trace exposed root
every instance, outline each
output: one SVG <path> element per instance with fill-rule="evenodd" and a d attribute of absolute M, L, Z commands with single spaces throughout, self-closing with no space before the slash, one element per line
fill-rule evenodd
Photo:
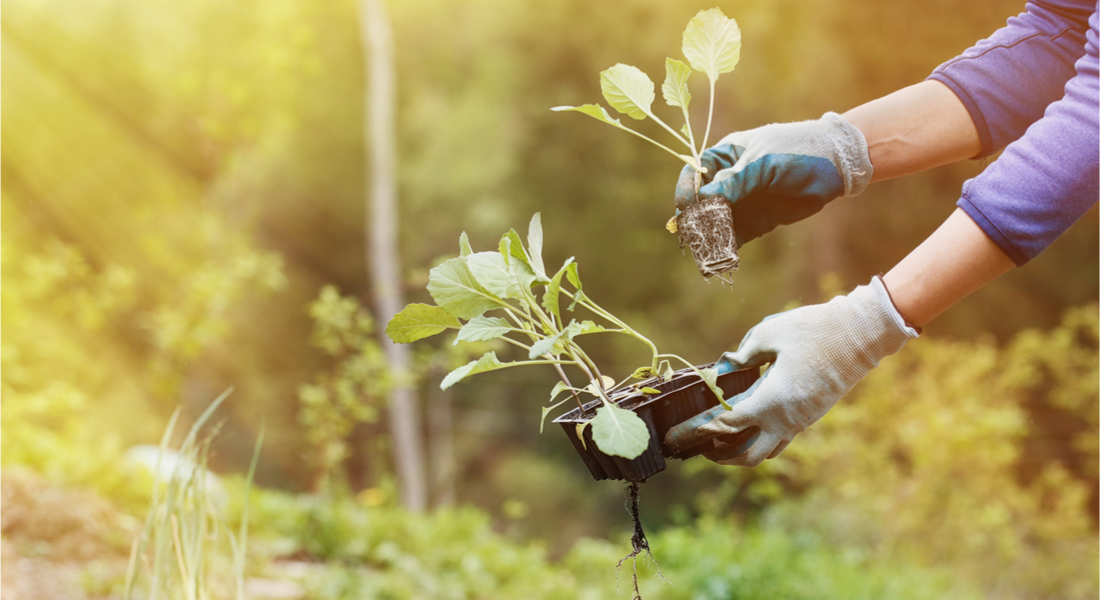
<path fill-rule="evenodd" d="M 652 561 L 661 579 L 671 584 L 663 575 L 650 549 L 648 541 L 642 528 L 639 516 L 639 482 L 631 482 L 627 490 L 629 499 L 627 508 L 633 519 L 632 549 L 631 553 L 621 559 L 616 567 L 616 579 L 624 561 L 630 559 L 632 563 L 632 574 L 634 595 L 631 600 L 641 600 L 638 582 L 637 569 L 637 556 L 644 551 L 648 559 Z"/>
<path fill-rule="evenodd" d="M 701 200 L 684 208 L 676 218 L 681 249 L 688 248 L 692 254 L 698 269 L 706 279 L 715 276 L 730 284 L 730 280 L 722 276 L 739 269 L 739 260 L 736 235 L 729 204 L 721 198 L 713 198 L 705 200 Z"/>

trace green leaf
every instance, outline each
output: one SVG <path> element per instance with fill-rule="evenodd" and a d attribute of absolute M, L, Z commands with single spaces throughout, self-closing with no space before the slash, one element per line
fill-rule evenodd
<path fill-rule="evenodd" d="M 507 265 L 502 255 L 498 252 L 478 252 L 466 257 L 469 270 L 478 283 L 490 293 L 498 297 L 505 298 L 522 299 L 521 282 Z"/>
<path fill-rule="evenodd" d="M 467 341 L 471 342 L 492 340 L 503 336 L 512 329 L 509 323 L 505 319 L 498 317 L 490 317 L 480 316 L 472 319 L 459 330 L 454 345 L 461 341 Z"/>
<path fill-rule="evenodd" d="M 546 337 L 536 342 L 530 347 L 529 354 L 529 359 L 535 359 L 548 353 L 552 354 L 556 343 L 561 339 L 566 330 L 563 330 L 551 336 Z"/>
<path fill-rule="evenodd" d="M 522 241 L 518 233 L 514 229 L 510 229 L 502 238 L 502 243 L 505 238 L 509 240 L 509 250 L 512 258 L 514 258 L 526 265 L 530 265 L 530 261 L 522 243 Z"/>
<path fill-rule="evenodd" d="M 601 89 L 604 97 L 615 110 L 637 120 L 643 120 L 649 113 L 655 96 L 654 85 L 651 79 L 638 68 L 620 63 L 600 73 Z"/>
<path fill-rule="evenodd" d="M 585 429 L 592 421 L 584 421 L 576 424 L 576 433 L 578 438 L 582 444 L 582 447 L 587 451 L 587 445 L 583 433 Z"/>
<path fill-rule="evenodd" d="M 587 299 L 586 295 L 582 291 L 578 290 L 574 293 L 572 302 L 568 308 L 569 311 L 573 311 L 578 303 L 582 301 Z"/>
<path fill-rule="evenodd" d="M 652 367 L 642 367 L 637 369 L 632 373 L 631 378 L 638 379 L 642 380 L 651 378 L 657 375 Z"/>
<path fill-rule="evenodd" d="M 450 372 L 443 380 L 440 387 L 444 391 L 459 381 L 471 375 L 494 370 L 510 366 L 515 364 L 514 362 L 502 363 L 498 360 L 494 352 L 488 352 L 477 360 L 471 362 Z"/>
<path fill-rule="evenodd" d="M 510 266 L 511 246 L 511 240 L 505 235 L 501 240 L 498 247 L 499 252 L 506 266 Z"/>
<path fill-rule="evenodd" d="M 418 303 L 409 305 L 392 318 L 387 325 L 385 332 L 395 343 L 410 343 L 439 333 L 447 329 L 463 327 L 461 322 L 441 307 Z"/>
<path fill-rule="evenodd" d="M 608 124 L 625 131 L 633 131 L 622 125 L 619 119 L 612 118 L 603 106 L 596 104 L 587 104 L 580 106 L 560 106 L 551 108 L 552 111 L 560 112 L 563 111 L 571 111 L 580 112 Z"/>
<path fill-rule="evenodd" d="M 697 375 L 699 375 L 710 389 L 717 397 L 722 406 L 728 410 L 732 407 L 725 401 L 724 392 L 718 387 L 717 382 L 718 373 L 717 366 L 705 369 L 693 369 Z"/>
<path fill-rule="evenodd" d="M 658 373 L 661 379 L 666 381 L 673 376 L 674 372 L 668 360 L 663 360 L 665 361 L 661 361 L 658 367 Z"/>
<path fill-rule="evenodd" d="M 550 401 L 553 402 L 554 400 L 561 392 L 566 391 L 573 389 L 567 384 L 563 381 L 558 381 L 555 385 L 551 392 L 550 397 Z"/>
<path fill-rule="evenodd" d="M 613 405 L 604 405 L 598 409 L 596 416 L 591 422 L 594 441 L 600 450 L 609 455 L 619 456 L 629 459 L 635 458 L 645 451 L 649 446 L 650 434 L 648 427 L 642 419 L 632 412 Z"/>
<path fill-rule="evenodd" d="M 581 290 L 583 286 L 579 277 L 578 265 L 570 261 L 565 266 L 567 279 L 577 290 Z"/>
<path fill-rule="evenodd" d="M 430 271 L 428 290 L 437 305 L 456 317 L 463 319 L 469 319 L 481 315 L 488 310 L 501 307 L 502 302 L 478 283 L 467 266 L 468 257 L 459 257 L 447 261 Z"/>
<path fill-rule="evenodd" d="M 542 299 L 542 305 L 547 311 L 556 316 L 559 320 L 561 319 L 559 301 L 561 281 L 564 276 L 569 265 L 573 264 L 573 259 L 572 257 L 567 260 L 563 266 L 548 283 Z"/>
<path fill-rule="evenodd" d="M 578 335 L 598 333 L 610 331 L 606 328 L 590 320 L 585 320 L 576 325 L 576 329 L 572 336 L 574 337 Z"/>
<path fill-rule="evenodd" d="M 542 407 L 542 415 L 540 419 L 540 434 L 543 432 L 545 420 L 549 412 L 571 399 L 568 397 L 550 406 L 546 407 Z"/>
<path fill-rule="evenodd" d="M 601 376 L 600 381 L 600 386 L 598 389 L 595 379 L 585 388 L 585 392 L 586 392 L 595 396 L 599 396 L 600 389 L 606 392 L 611 390 L 615 385 L 615 380 L 607 376 Z"/>
<path fill-rule="evenodd" d="M 471 246 L 466 232 L 462 232 L 459 242 L 460 248 L 460 256 L 464 257 L 474 253 Z"/>
<path fill-rule="evenodd" d="M 535 213 L 532 218 L 529 226 L 528 243 L 528 247 L 529 265 L 540 282 L 547 282 L 550 280 L 547 276 L 542 258 L 543 234 L 541 222 L 541 213 Z"/>
<path fill-rule="evenodd" d="M 656 394 L 661 394 L 662 392 L 657 389 L 649 387 L 643 387 L 639 389 L 642 393 L 651 395 Z"/>
<path fill-rule="evenodd" d="M 662 86 L 662 95 L 669 106 L 688 108 L 692 97 L 688 89 L 687 82 L 691 72 L 691 68 L 681 61 L 666 57 L 666 78 Z M 684 131 L 686 137 L 689 129 L 685 124 Z"/>
<path fill-rule="evenodd" d="M 701 11 L 689 21 L 682 38 L 682 51 L 693 68 L 706 74 L 712 81 L 717 80 L 719 74 L 733 71 L 739 60 L 741 41 L 741 33 L 736 21 L 725 17 L 719 8 Z"/>
<path fill-rule="evenodd" d="M 540 340 L 531 346 L 529 353 L 529 358 L 534 359 L 548 353 L 554 354 L 555 345 L 560 342 L 567 342 L 584 331 L 585 325 L 574 320 L 568 326 L 564 328 L 556 334 L 547 337 Z M 586 322 L 596 325 L 590 321 Z"/>
<path fill-rule="evenodd" d="M 521 285 L 523 289 L 530 289 L 538 279 L 532 270 L 527 264 L 513 260 L 510 268 L 514 275 Z M 515 258 L 513 254 L 513 259 Z"/>

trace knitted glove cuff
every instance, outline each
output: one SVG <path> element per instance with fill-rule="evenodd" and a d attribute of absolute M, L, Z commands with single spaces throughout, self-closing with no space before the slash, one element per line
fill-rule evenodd
<path fill-rule="evenodd" d="M 820 119 L 828 128 L 829 138 L 834 145 L 834 157 L 844 180 L 845 190 L 841 197 L 856 196 L 868 186 L 873 174 L 873 167 L 870 160 L 868 147 L 865 137 L 861 131 L 837 113 L 828 112 Z"/>
<path fill-rule="evenodd" d="M 876 364 L 882 358 L 894 354 L 900 350 L 908 340 L 919 337 L 919 332 L 907 324 L 895 307 L 880 276 L 875 276 L 868 285 L 858 287 L 849 294 L 849 298 L 862 314 L 862 320 L 866 326 L 864 330 L 868 337 L 864 346 L 872 361 Z"/>

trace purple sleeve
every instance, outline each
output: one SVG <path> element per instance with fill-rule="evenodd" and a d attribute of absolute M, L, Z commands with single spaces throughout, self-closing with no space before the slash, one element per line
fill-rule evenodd
<path fill-rule="evenodd" d="M 939 66 L 929 77 L 949 87 L 966 107 L 978 131 L 982 149 L 975 158 L 981 158 L 997 152 L 1020 137 L 1029 125 L 1039 119 L 1048 105 L 1061 97 L 1063 86 L 1074 74 L 1074 62 L 1082 56 L 1089 16 L 1096 12 L 1095 0 L 1036 0 L 1027 3 L 1025 12 L 1008 20 L 1006 25 L 959 56 Z"/>
<path fill-rule="evenodd" d="M 1089 4 L 1088 25 L 1076 50 L 1072 79 L 1058 75 L 1063 67 L 1061 47 L 1051 35 L 1044 43 L 1029 42 L 1046 35 L 1024 36 L 1018 44 L 991 47 L 969 59 L 963 57 L 936 69 L 939 74 L 955 72 L 950 86 L 968 108 L 982 137 L 983 155 L 996 150 L 1002 143 L 1008 145 L 1004 153 L 977 177 L 965 183 L 958 205 L 1019 266 L 1038 255 L 1097 202 L 1100 192 L 1100 90 L 1098 86 L 1097 23 L 1096 4 Z M 1016 22 L 1041 12 L 1033 2 Z M 989 39 L 993 40 L 1014 25 L 1010 24 Z M 1063 32 L 1057 40 L 1069 37 Z"/>

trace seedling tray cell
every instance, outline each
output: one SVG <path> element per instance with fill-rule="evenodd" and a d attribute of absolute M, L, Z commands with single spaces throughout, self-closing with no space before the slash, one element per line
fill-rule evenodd
<path fill-rule="evenodd" d="M 677 454 L 671 453 L 663 444 L 664 437 L 671 428 L 719 404 L 718 399 L 698 376 L 688 368 L 675 373 L 668 381 L 659 382 L 652 380 L 642 382 L 638 387 L 649 387 L 660 390 L 661 394 L 647 395 L 627 389 L 612 395 L 611 400 L 622 408 L 631 410 L 645 422 L 650 432 L 650 446 L 638 457 L 631 459 L 608 455 L 599 450 L 592 438 L 591 428 L 585 426 L 582 440 L 577 434 L 577 425 L 591 419 L 601 402 L 594 400 L 584 405 L 584 412 L 577 407 L 554 420 L 559 423 L 593 476 L 597 480 L 612 479 L 639 482 L 666 468 L 666 458 L 685 459 L 701 454 L 712 446 L 708 443 Z M 716 381 L 727 398 L 747 390 L 759 376 L 759 369 L 754 367 L 720 375 Z"/>

